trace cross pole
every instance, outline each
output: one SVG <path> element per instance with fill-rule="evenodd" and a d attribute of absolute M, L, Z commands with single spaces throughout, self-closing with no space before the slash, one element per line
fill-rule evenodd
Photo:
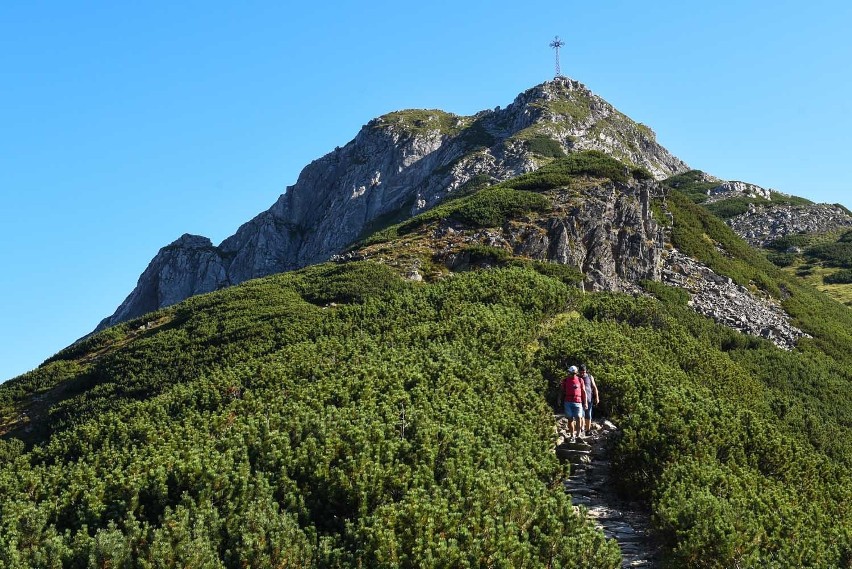
<path fill-rule="evenodd" d="M 565 45 L 565 41 L 560 40 L 558 34 L 553 41 L 549 44 L 555 51 L 555 72 L 556 70 L 555 78 L 559 78 L 562 77 L 560 69 L 559 50 L 561 47 Z"/>

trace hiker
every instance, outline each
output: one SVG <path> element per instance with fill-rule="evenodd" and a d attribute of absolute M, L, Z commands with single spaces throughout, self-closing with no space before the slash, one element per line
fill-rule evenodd
<path fill-rule="evenodd" d="M 569 374 L 562 381 L 560 392 L 566 418 L 570 418 L 572 433 L 572 442 L 576 441 L 578 433 L 582 428 L 584 412 L 588 405 L 585 388 L 582 379 L 578 374 L 578 367 L 571 365 L 568 370 Z"/>
<path fill-rule="evenodd" d="M 593 408 L 599 404 L 599 395 L 594 376 L 588 370 L 586 364 L 581 364 L 579 370 L 579 374 L 584 384 L 588 406 L 584 410 L 585 425 L 581 424 L 582 429 L 585 431 L 585 435 L 589 435 L 591 431 Z"/>

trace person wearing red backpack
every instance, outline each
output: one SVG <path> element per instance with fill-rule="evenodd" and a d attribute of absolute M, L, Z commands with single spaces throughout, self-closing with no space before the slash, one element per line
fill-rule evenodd
<path fill-rule="evenodd" d="M 582 378 L 578 374 L 578 368 L 575 366 L 570 366 L 568 370 L 569 374 L 562 380 L 560 394 L 566 417 L 570 419 L 572 432 L 572 442 L 576 441 L 577 436 L 582 427 L 584 411 L 588 406 L 588 402 L 584 383 Z"/>

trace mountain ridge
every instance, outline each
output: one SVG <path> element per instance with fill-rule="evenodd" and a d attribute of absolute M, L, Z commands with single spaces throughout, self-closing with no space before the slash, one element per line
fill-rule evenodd
<path fill-rule="evenodd" d="M 98 324 L 97 331 L 202 292 L 209 292 L 253 278 L 324 261 L 358 239 L 376 221 L 388 217 L 405 218 L 436 205 L 471 183 L 494 182 L 532 171 L 565 152 L 600 150 L 647 170 L 658 179 L 688 170 L 688 166 L 657 144 L 652 130 L 629 119 L 579 82 L 560 77 L 524 91 L 505 109 L 496 108 L 465 117 L 442 111 L 408 110 L 389 113 L 368 122 L 349 143 L 310 163 L 268 210 L 258 214 L 212 250 L 201 237 L 177 240 L 160 250 L 139 278 L 138 284 L 112 315 Z"/>

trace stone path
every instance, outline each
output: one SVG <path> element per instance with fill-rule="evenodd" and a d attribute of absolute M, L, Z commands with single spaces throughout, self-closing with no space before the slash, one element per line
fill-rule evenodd
<path fill-rule="evenodd" d="M 607 536 L 616 540 L 621 550 L 623 558 L 622 567 L 658 568 L 661 564 L 660 550 L 650 531 L 651 524 L 648 514 L 640 509 L 639 505 L 623 501 L 610 488 L 610 462 L 608 458 L 608 438 L 617 428 L 608 421 L 593 424 L 593 434 L 585 439 L 577 439 L 575 443 L 570 442 L 570 423 L 559 415 L 557 429 L 560 438 L 556 451 L 560 458 L 572 462 L 571 475 L 565 483 L 565 489 L 572 497 L 572 504 L 586 509 L 586 513 Z"/>

